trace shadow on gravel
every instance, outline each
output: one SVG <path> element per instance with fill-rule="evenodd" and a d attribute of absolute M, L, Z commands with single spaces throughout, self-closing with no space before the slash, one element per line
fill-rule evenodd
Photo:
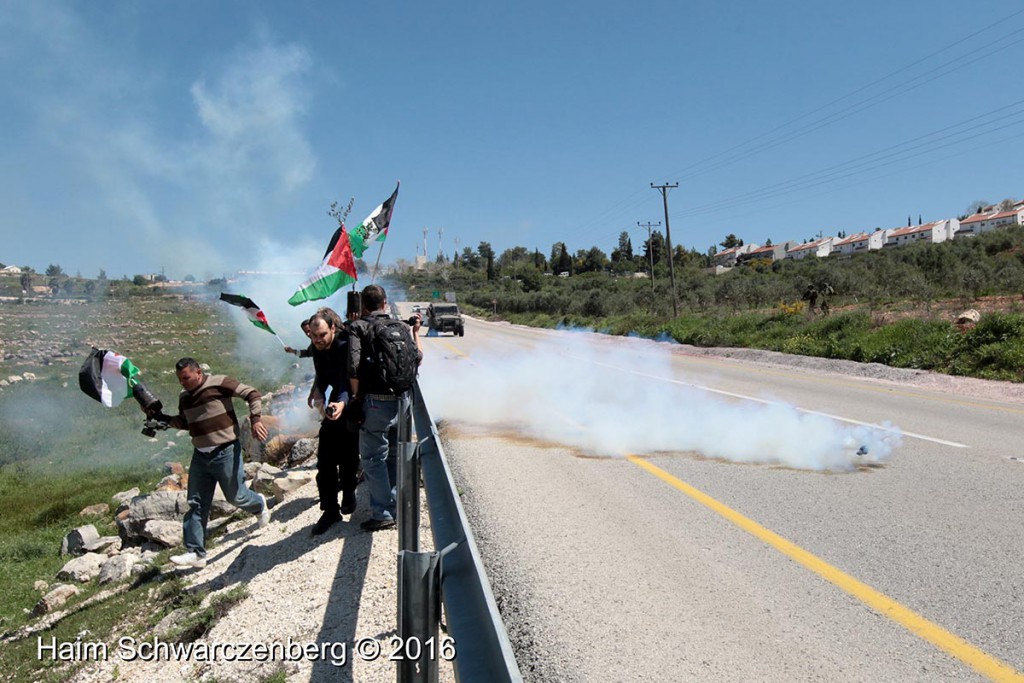
<path fill-rule="evenodd" d="M 310 508 L 318 505 L 319 498 L 296 498 L 281 504 L 276 505 L 271 508 L 273 521 L 284 523 L 289 522 Z"/>
<path fill-rule="evenodd" d="M 349 650 L 349 661 L 342 667 L 333 666 L 330 661 L 317 660 L 314 664 L 309 683 L 344 682 L 353 683 L 352 662 L 352 648 L 356 638 L 356 628 L 374 534 L 363 531 L 359 526 L 359 522 L 367 518 L 365 512 L 370 506 L 365 486 L 359 493 L 359 506 L 363 514 L 357 514 L 326 533 L 336 533 L 335 528 L 341 527 L 345 540 L 335 571 L 327 607 L 322 625 L 316 639 L 319 643 L 345 643 Z"/>

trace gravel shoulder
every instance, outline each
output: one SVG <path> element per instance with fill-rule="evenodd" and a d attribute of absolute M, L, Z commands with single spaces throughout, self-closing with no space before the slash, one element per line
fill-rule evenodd
<path fill-rule="evenodd" d="M 310 536 L 310 528 L 320 516 L 315 482 L 310 482 L 272 510 L 271 524 L 258 530 L 250 519 L 233 523 L 210 552 L 206 568 L 180 571 L 192 586 L 218 593 L 244 584 L 249 595 L 234 607 L 197 643 L 214 644 L 299 644 L 315 648 L 317 656 L 280 657 L 264 662 L 199 661 L 201 658 L 122 661 L 116 643 L 110 648 L 108 661 L 89 664 L 72 679 L 77 683 L 117 681 L 177 682 L 208 681 L 247 683 L 265 680 L 283 673 L 288 681 L 395 681 L 395 663 L 388 661 L 389 639 L 396 634 L 397 531 L 363 533 L 358 524 L 369 517 L 368 491 L 362 486 L 358 491 L 360 509 L 317 539 Z M 353 653 L 353 642 L 369 638 L 379 642 L 382 654 L 373 661 L 364 661 Z M 433 549 L 424 499 L 421 515 L 421 549 Z M 440 681 L 454 681 L 452 669 L 442 663 Z M 344 653 L 344 663 L 333 664 L 331 656 Z"/>
<path fill-rule="evenodd" d="M 763 350 L 739 348 L 705 348 L 686 345 L 673 345 L 677 352 L 685 355 L 712 357 L 750 363 L 785 367 L 818 374 L 838 374 L 934 391 L 954 393 L 961 396 L 1015 403 L 1024 403 L 1024 384 L 953 376 L 924 370 L 897 368 L 875 363 L 858 363 L 852 361 L 795 355 Z"/>

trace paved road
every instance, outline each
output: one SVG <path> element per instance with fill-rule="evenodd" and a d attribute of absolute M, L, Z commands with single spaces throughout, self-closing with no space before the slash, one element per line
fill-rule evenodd
<path fill-rule="evenodd" d="M 467 320 L 466 337 L 427 337 L 422 382 L 434 418 L 443 418 L 446 446 L 526 680 L 900 681 L 1019 680 L 1024 667 L 1024 502 L 1024 464 L 1017 434 L 1024 405 L 965 398 L 875 381 L 686 355 L 677 347 L 637 340 L 526 329 Z M 848 439 L 873 444 L 868 456 L 856 456 Z M 897 427 L 867 434 L 860 425 L 885 421 Z"/>

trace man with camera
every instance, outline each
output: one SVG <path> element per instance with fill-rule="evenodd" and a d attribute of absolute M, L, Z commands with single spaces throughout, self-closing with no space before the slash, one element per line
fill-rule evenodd
<path fill-rule="evenodd" d="M 363 313 L 360 319 L 350 323 L 349 368 L 351 400 L 361 404 L 364 420 L 359 435 L 359 452 L 367 485 L 370 490 L 371 518 L 360 525 L 363 529 L 371 532 L 395 527 L 396 522 L 396 501 L 393 488 L 395 483 L 389 475 L 387 462 L 389 453 L 397 450 L 397 430 L 400 392 L 389 386 L 381 367 L 381 361 L 374 344 L 377 327 L 389 320 L 385 290 L 380 285 L 368 285 L 362 292 Z M 415 350 L 415 365 L 423 359 L 418 334 L 421 320 L 418 314 L 408 321 Z M 393 321 L 400 326 L 407 323 Z"/>
<path fill-rule="evenodd" d="M 177 377 L 182 389 L 179 396 L 178 415 L 164 416 L 157 401 L 156 414 L 146 414 L 176 429 L 188 429 L 194 448 L 188 474 L 187 500 L 189 508 L 183 519 L 183 540 L 187 552 L 170 558 L 174 564 L 185 567 L 201 567 L 206 565 L 205 535 L 215 489 L 219 483 L 226 499 L 233 505 L 258 516 L 259 527 L 269 524 L 270 516 L 266 498 L 246 487 L 239 437 L 239 426 L 232 404 L 233 397 L 247 401 L 253 438 L 263 441 L 269 435 L 261 420 L 260 394 L 257 390 L 224 375 L 206 375 L 194 359 L 187 357 L 178 361 L 175 367 Z"/>
<path fill-rule="evenodd" d="M 347 362 L 349 343 L 349 331 L 331 308 L 321 308 L 310 320 L 310 336 L 314 348 L 313 357 L 315 372 L 314 401 L 317 406 L 323 406 L 324 414 L 319 433 L 319 438 L 316 480 L 322 514 L 311 530 L 313 536 L 322 534 L 345 515 L 354 513 L 357 505 L 355 492 L 359 466 L 359 450 L 358 424 L 351 419 L 353 410 L 346 410 L 349 403 Z M 339 489 L 342 495 L 340 508 L 338 501 Z"/>

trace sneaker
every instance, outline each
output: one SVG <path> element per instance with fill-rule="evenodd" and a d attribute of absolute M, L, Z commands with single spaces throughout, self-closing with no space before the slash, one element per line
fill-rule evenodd
<path fill-rule="evenodd" d="M 349 515 L 353 514 L 357 508 L 357 500 L 355 490 L 345 490 L 343 494 L 342 502 L 340 510 L 342 514 Z"/>
<path fill-rule="evenodd" d="M 258 528 L 266 527 L 270 521 L 270 512 L 268 502 L 263 494 L 257 494 L 261 500 L 263 505 L 262 509 L 258 517 Z"/>
<path fill-rule="evenodd" d="M 370 519 L 361 523 L 361 528 L 366 531 L 372 532 L 394 528 L 396 525 L 395 519 L 376 520 L 378 519 Z"/>
<path fill-rule="evenodd" d="M 333 524 L 342 520 L 341 515 L 336 511 L 331 512 L 324 512 L 319 519 L 311 529 L 311 535 L 316 536 L 320 535 L 327 531 Z"/>
<path fill-rule="evenodd" d="M 170 557 L 171 562 L 180 567 L 193 567 L 198 568 L 205 567 L 206 563 L 206 559 L 205 556 L 199 556 L 195 551 L 182 554 Z"/>

